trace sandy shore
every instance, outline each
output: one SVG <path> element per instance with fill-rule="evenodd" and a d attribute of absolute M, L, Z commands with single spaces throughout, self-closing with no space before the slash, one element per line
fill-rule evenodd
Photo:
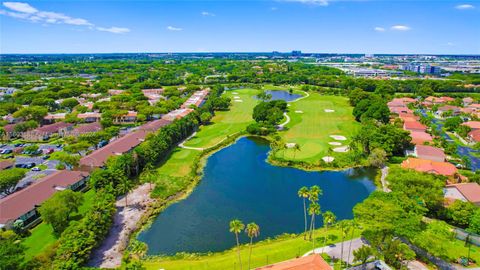
<path fill-rule="evenodd" d="M 90 259 L 89 266 L 104 268 L 116 268 L 120 266 L 122 260 L 123 252 L 127 246 L 131 233 L 137 229 L 138 223 L 141 218 L 145 213 L 148 205 L 155 201 L 149 197 L 150 189 L 149 184 L 143 184 L 130 192 L 127 197 L 128 205 L 129 206 L 125 207 L 125 197 L 119 198 L 116 203 L 117 211 L 114 217 L 114 222 L 106 238 L 103 242 L 101 246 L 94 250 Z"/>

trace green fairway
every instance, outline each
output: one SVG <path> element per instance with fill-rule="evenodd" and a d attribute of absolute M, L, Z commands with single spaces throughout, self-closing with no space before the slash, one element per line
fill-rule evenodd
<path fill-rule="evenodd" d="M 186 149 L 178 147 L 173 150 L 171 155 L 165 163 L 157 169 L 157 174 L 164 175 L 176 177 L 182 177 L 187 176 L 190 172 L 192 167 L 192 163 L 198 155 L 200 155 L 201 151 L 195 150 Z"/>
<path fill-rule="evenodd" d="M 231 98 L 231 106 L 229 111 L 220 111 L 216 113 L 212 120 L 212 124 L 204 126 L 201 126 L 197 134 L 185 143 L 184 145 L 189 147 L 206 148 L 211 147 L 223 140 L 228 136 L 244 130 L 249 123 L 253 121 L 252 116 L 253 109 L 258 102 L 258 101 L 253 97 L 259 93 L 259 90 L 251 89 L 237 89 L 233 90 L 225 91 L 224 95 Z"/>
<path fill-rule="evenodd" d="M 302 235 L 294 236 L 287 235 L 274 240 L 267 240 L 254 244 L 252 253 L 251 264 L 252 268 L 274 263 L 294 258 L 303 255 L 312 249 L 312 242 L 304 240 Z M 147 269 L 184 270 L 197 269 L 204 270 L 213 270 L 238 269 L 238 259 L 236 249 L 233 249 L 218 253 L 214 253 L 210 255 L 198 256 L 193 255 L 180 258 L 151 259 L 143 262 Z M 341 241 L 340 230 L 335 228 L 331 228 L 326 233 L 324 228 L 316 231 L 316 247 L 323 246 L 323 237 L 327 235 L 327 245 Z M 248 255 L 249 247 L 246 245 L 241 247 L 241 254 L 244 267 L 246 266 L 248 259 Z M 358 237 L 361 232 L 357 232 L 354 237 Z"/>
<path fill-rule="evenodd" d="M 29 259 L 37 255 L 42 252 L 45 248 L 54 243 L 57 239 L 53 232 L 52 225 L 42 222 L 30 231 L 31 235 L 26 238 L 22 243 L 25 247 L 26 258 Z M 95 193 L 92 189 L 83 194 L 84 196 L 84 201 L 82 205 L 78 209 L 79 214 L 83 214 L 90 208 L 92 204 L 95 199 Z"/>
<path fill-rule="evenodd" d="M 281 150 L 276 153 L 276 157 L 281 157 L 292 160 L 310 162 L 316 162 L 326 155 L 336 157 L 345 153 L 337 153 L 330 150 L 334 148 L 348 145 L 352 137 L 357 131 L 360 125 L 354 119 L 352 115 L 353 108 L 348 104 L 348 99 L 344 97 L 334 96 L 326 96 L 313 92 L 309 92 L 310 96 L 290 103 L 289 110 L 290 122 L 286 125 L 287 130 L 280 133 L 286 143 L 297 143 L 300 147 L 299 152 L 292 149 Z M 336 141 L 330 137 L 330 135 L 339 135 L 347 137 L 347 141 Z M 329 145 L 329 142 L 337 142 L 342 144 L 338 146 Z M 325 110 L 333 110 L 333 112 L 325 112 Z"/>

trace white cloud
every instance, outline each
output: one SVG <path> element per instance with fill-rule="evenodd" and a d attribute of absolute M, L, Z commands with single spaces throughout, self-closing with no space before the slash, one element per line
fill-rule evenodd
<path fill-rule="evenodd" d="M 391 27 L 391 30 L 398 31 L 408 31 L 412 29 L 408 26 L 404 25 L 395 25 Z"/>
<path fill-rule="evenodd" d="M 33 7 L 27 3 L 19 2 L 4 2 L 3 5 L 10 10 L 0 10 L 0 14 L 8 16 L 13 18 L 27 20 L 36 23 L 41 23 L 42 25 L 51 24 L 64 24 L 78 26 L 83 26 L 100 31 L 108 32 L 118 34 L 122 33 L 126 33 L 130 31 L 128 28 L 114 27 L 95 27 L 95 25 L 87 20 L 82 18 L 77 18 L 71 17 L 62 13 L 53 12 L 49 11 L 41 11 Z"/>
<path fill-rule="evenodd" d="M 110 32 L 110 33 L 121 34 L 130 32 L 130 29 L 121 27 L 112 27 L 108 28 L 100 27 L 95 28 L 99 31 Z"/>
<path fill-rule="evenodd" d="M 202 14 L 200 15 L 205 16 L 215 16 L 215 14 L 210 12 L 204 11 L 200 13 Z"/>
<path fill-rule="evenodd" d="M 286 2 L 295 2 L 304 4 L 313 5 L 324 6 L 328 6 L 329 3 L 328 0 L 281 0 L 279 1 Z"/>
<path fill-rule="evenodd" d="M 279 9 L 276 7 L 271 7 L 270 10 L 272 11 L 276 11 Z"/>
<path fill-rule="evenodd" d="M 4 2 L 3 5 L 8 8 L 14 11 L 30 14 L 38 12 L 38 10 L 27 3 L 17 2 Z"/>
<path fill-rule="evenodd" d="M 461 4 L 456 6 L 455 7 L 455 8 L 460 10 L 473 9 L 476 7 L 470 4 Z"/>
<path fill-rule="evenodd" d="M 171 26 L 167 26 L 167 30 L 172 31 L 181 31 L 184 29 L 177 27 Z"/>
<path fill-rule="evenodd" d="M 375 27 L 374 30 L 378 32 L 384 32 L 387 30 L 385 28 L 381 27 Z"/>

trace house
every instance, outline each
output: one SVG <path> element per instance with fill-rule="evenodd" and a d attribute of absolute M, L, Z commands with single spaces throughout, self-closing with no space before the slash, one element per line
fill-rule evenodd
<path fill-rule="evenodd" d="M 101 117 L 101 113 L 95 112 L 84 112 L 86 113 L 81 113 L 77 115 L 77 118 L 82 119 L 84 122 L 89 123 L 100 121 Z"/>
<path fill-rule="evenodd" d="M 473 98 L 469 97 L 466 97 L 462 99 L 462 101 L 464 106 L 467 106 L 473 103 L 474 102 Z"/>
<path fill-rule="evenodd" d="M 39 214 L 36 208 L 39 206 L 56 192 L 68 189 L 76 191 L 81 190 L 86 187 L 86 182 L 88 179 L 88 173 L 77 171 L 62 170 L 42 178 L 36 181 L 31 185 L 6 197 L 0 199 L 0 228 L 10 228 L 16 220 L 22 220 L 25 227 L 28 227 L 33 224 L 39 218 Z"/>
<path fill-rule="evenodd" d="M 44 117 L 43 122 L 46 124 L 50 124 L 54 123 L 58 121 L 64 120 L 66 116 L 66 113 L 61 113 L 51 114 L 49 113 Z"/>
<path fill-rule="evenodd" d="M 446 156 L 443 150 L 439 148 L 431 146 L 423 145 L 416 145 L 413 152 L 413 155 L 418 158 L 423 159 L 439 162 L 444 162 L 446 157 Z"/>
<path fill-rule="evenodd" d="M 137 112 L 135 111 L 128 111 L 127 113 L 121 116 L 116 118 L 113 122 L 118 124 L 121 123 L 128 123 L 135 122 L 137 119 Z"/>
<path fill-rule="evenodd" d="M 17 136 L 16 131 L 15 133 L 15 128 L 16 124 L 8 124 L 2 127 L 4 128 L 5 133 L 2 138 L 2 139 L 6 141 L 11 139 Z"/>
<path fill-rule="evenodd" d="M 427 142 L 433 142 L 433 137 L 429 134 L 423 131 L 410 131 L 410 135 L 412 139 L 411 142 L 416 145 L 422 145 Z"/>
<path fill-rule="evenodd" d="M 442 118 L 444 114 L 451 111 L 452 114 L 450 115 L 454 116 L 458 116 L 460 114 L 461 110 L 460 108 L 456 106 L 446 105 L 445 106 L 439 107 L 437 111 L 435 113 L 436 116 Z"/>
<path fill-rule="evenodd" d="M 173 122 L 166 119 L 159 119 L 147 123 L 143 125 L 139 128 L 139 130 L 143 130 L 147 132 L 154 132 L 163 127 Z"/>
<path fill-rule="evenodd" d="M 108 94 L 111 96 L 119 95 L 124 93 L 124 90 L 110 89 L 109 91 L 108 89 Z"/>
<path fill-rule="evenodd" d="M 67 132 L 72 130 L 73 124 L 69 123 L 62 122 L 58 122 L 53 124 L 43 126 L 30 131 L 25 132 L 21 134 L 22 138 L 29 141 L 38 141 L 47 140 L 51 136 L 57 134 L 61 136 L 62 136 Z"/>
<path fill-rule="evenodd" d="M 332 270 L 333 268 L 318 254 L 314 254 L 303 257 L 301 257 L 269 265 L 257 268 L 255 270 Z"/>
<path fill-rule="evenodd" d="M 204 89 L 206 90 L 197 91 L 193 94 L 192 94 L 190 98 L 182 104 L 181 108 L 190 108 L 190 106 L 201 107 L 203 104 L 206 98 L 209 93 L 209 91 L 208 89 Z"/>
<path fill-rule="evenodd" d="M 157 88 L 155 89 L 143 89 L 142 92 L 145 96 L 150 95 L 162 95 L 164 93 L 164 89 L 162 88 Z"/>
<path fill-rule="evenodd" d="M 459 200 L 466 202 L 470 202 L 476 204 L 474 205 L 480 206 L 480 185 L 476 183 L 460 183 L 456 184 L 447 185 L 444 189 L 444 196 L 446 199 Z"/>
<path fill-rule="evenodd" d="M 399 107 L 389 107 L 389 109 L 391 113 L 399 114 L 413 114 L 413 111 L 407 107 L 405 106 L 401 106 Z"/>
<path fill-rule="evenodd" d="M 461 124 L 469 127 L 470 127 L 471 131 L 480 129 L 480 121 L 468 121 Z"/>
<path fill-rule="evenodd" d="M 403 127 L 404 130 L 415 131 L 426 131 L 426 126 L 417 121 L 405 121 Z"/>
<path fill-rule="evenodd" d="M 141 130 L 137 130 L 126 135 L 112 142 L 101 148 L 97 149 L 88 155 L 80 159 L 79 164 L 79 170 L 84 171 L 91 171 L 96 168 L 100 168 L 103 167 L 110 156 L 120 155 L 131 151 L 142 142 L 143 142 L 146 136 L 147 132 Z"/>
<path fill-rule="evenodd" d="M 457 168 L 453 164 L 445 162 L 439 162 L 425 159 L 409 157 L 401 163 L 401 167 L 405 169 L 411 169 L 420 172 L 435 174 L 450 177 L 454 177 L 457 172 Z"/>
<path fill-rule="evenodd" d="M 186 116 L 195 110 L 192 109 L 190 108 L 182 108 L 170 112 L 161 118 L 169 121 L 173 121 L 176 119 L 180 119 Z"/>
<path fill-rule="evenodd" d="M 66 133 L 65 135 L 72 136 L 77 136 L 86 134 L 90 133 L 94 133 L 102 130 L 102 127 L 100 123 L 98 122 L 92 122 L 94 123 L 83 124 L 79 125 L 72 130 Z"/>
<path fill-rule="evenodd" d="M 480 130 L 474 130 L 468 133 L 468 137 L 469 141 L 472 141 L 470 142 L 475 143 L 480 142 Z"/>

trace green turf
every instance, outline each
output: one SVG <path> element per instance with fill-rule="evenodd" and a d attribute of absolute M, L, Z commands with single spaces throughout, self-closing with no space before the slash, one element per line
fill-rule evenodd
<path fill-rule="evenodd" d="M 31 235 L 24 239 L 23 244 L 25 247 L 25 251 L 26 259 L 29 259 L 37 255 L 42 252 L 45 248 L 54 243 L 57 239 L 53 232 L 51 225 L 42 222 L 31 230 Z M 95 193 L 92 189 L 83 194 L 84 196 L 84 200 L 83 204 L 79 208 L 79 214 L 83 214 L 90 208 L 93 203 L 95 199 Z"/>
<path fill-rule="evenodd" d="M 257 267 L 286 260 L 301 256 L 312 249 L 312 242 L 304 240 L 302 235 L 298 236 L 287 236 L 276 239 L 264 241 L 254 244 L 252 252 L 251 264 L 251 268 Z M 239 269 L 237 253 L 236 249 L 232 249 L 226 251 L 209 255 L 198 256 L 192 255 L 191 257 L 187 256 L 183 258 L 169 258 L 148 260 L 143 263 L 147 269 L 186 270 L 194 269 L 201 270 L 212 270 Z M 341 241 L 339 229 L 329 229 L 327 234 L 324 229 L 316 230 L 316 247 L 323 246 L 323 237 L 328 235 L 327 241 L 327 245 L 333 243 Z M 241 253 L 243 265 L 245 270 L 248 260 L 248 255 L 249 247 L 246 245 L 241 247 Z M 359 231 L 355 236 L 359 237 Z M 349 247 L 346 245 L 345 250 Z"/>
<path fill-rule="evenodd" d="M 157 173 L 161 175 L 166 175 L 170 176 L 179 177 L 187 176 L 190 172 L 192 167 L 192 163 L 197 156 L 200 155 L 201 151 L 195 150 L 186 149 L 178 147 L 172 152 L 172 154 L 165 163 L 157 169 Z"/>
<path fill-rule="evenodd" d="M 338 141 L 344 145 L 348 145 L 352 137 L 358 130 L 360 126 L 354 119 L 352 115 L 353 108 L 348 104 L 348 99 L 344 97 L 334 96 L 325 96 L 310 91 L 310 96 L 297 101 L 290 103 L 288 114 L 292 120 L 286 125 L 287 130 L 280 133 L 286 143 L 297 143 L 300 147 L 300 151 L 295 151 L 291 149 L 282 150 L 277 152 L 277 157 L 281 157 L 298 161 L 312 162 L 316 162 L 324 156 L 336 156 L 344 154 L 331 151 L 331 149 L 339 146 L 332 146 L 327 143 L 336 141 L 329 137 L 331 135 L 341 135 L 346 137 L 348 141 Z M 336 112 L 325 113 L 324 109 L 331 109 Z M 304 113 L 295 112 L 300 111 Z"/>
<path fill-rule="evenodd" d="M 218 143 L 229 135 L 245 130 L 246 126 L 253 121 L 251 116 L 253 111 L 254 106 L 259 102 L 253 97 L 258 94 L 260 90 L 250 89 L 238 89 L 234 90 L 225 91 L 224 95 L 231 98 L 231 106 L 229 111 L 218 111 L 212 120 L 212 124 L 201 126 L 197 134 L 185 143 L 185 146 L 201 148 L 206 148 L 211 147 Z M 238 96 L 242 102 L 236 102 L 233 96 Z M 233 92 L 238 93 L 238 95 L 234 95 Z"/>

